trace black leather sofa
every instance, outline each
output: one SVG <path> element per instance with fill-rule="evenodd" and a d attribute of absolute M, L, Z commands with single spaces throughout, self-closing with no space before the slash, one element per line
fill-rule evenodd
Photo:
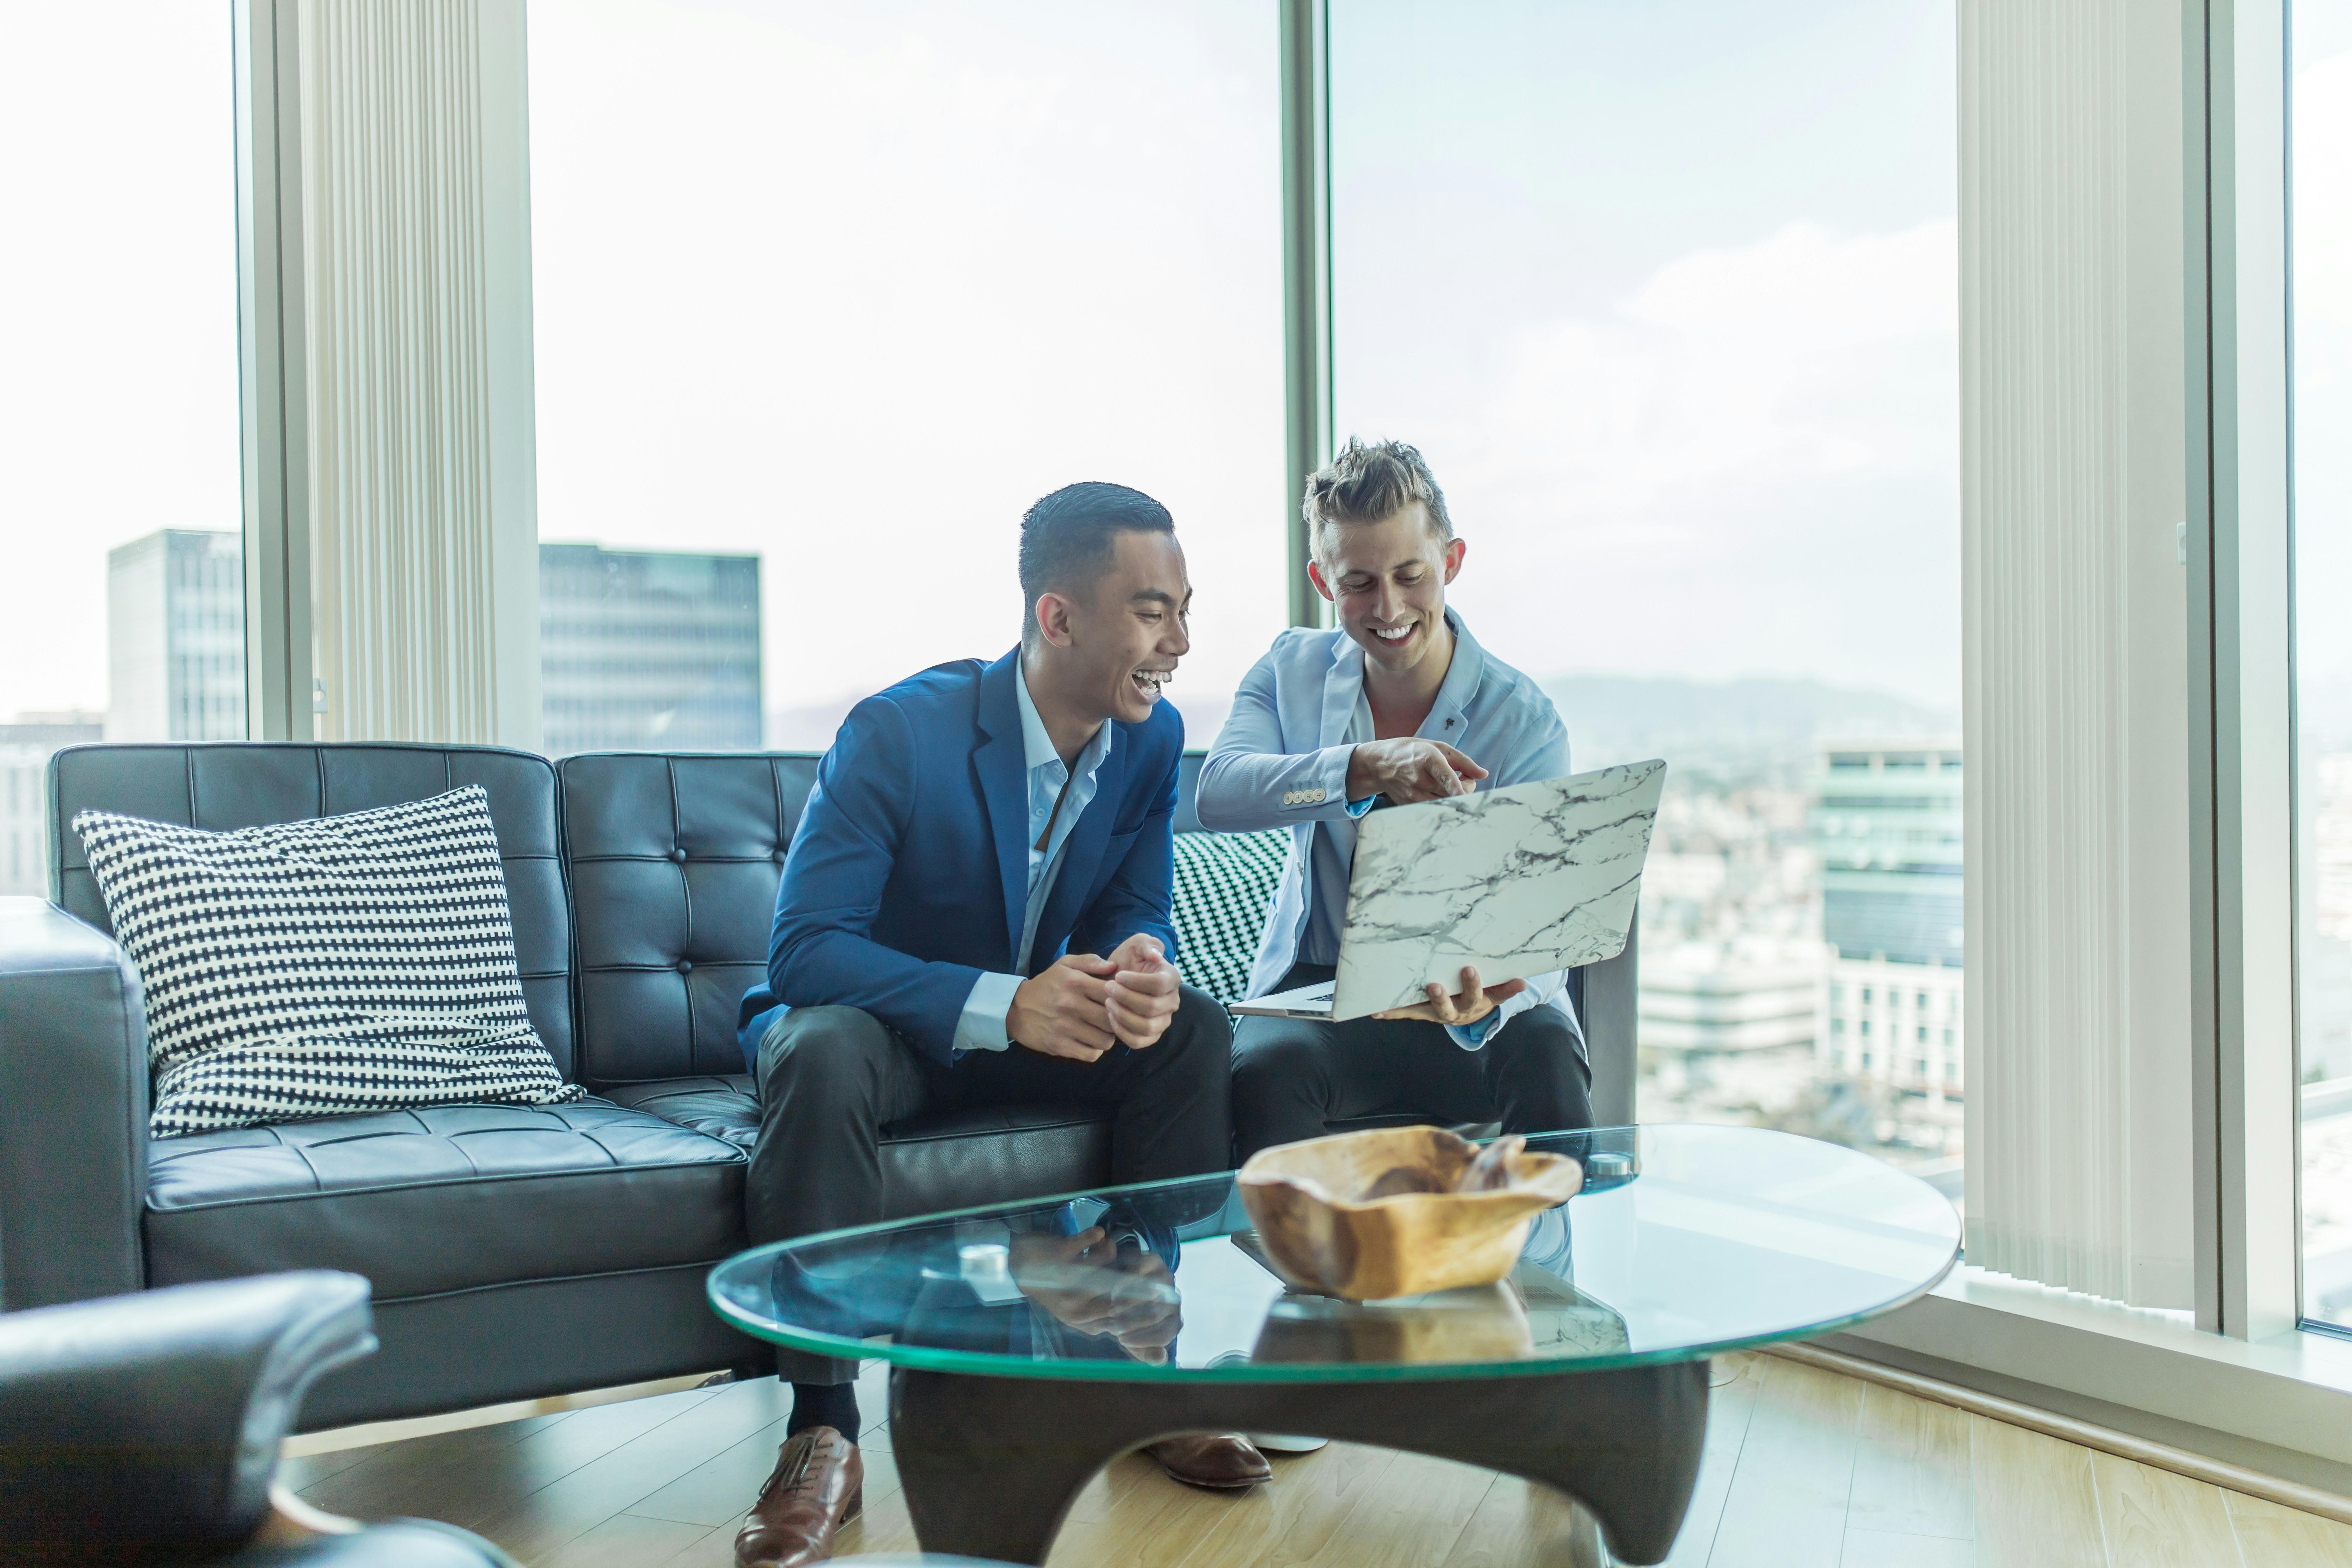
<path fill-rule="evenodd" d="M 301 1408 L 306 1430 L 758 1363 L 761 1351 L 717 1321 L 701 1293 L 708 1267 L 742 1247 L 743 1162 L 757 1120 L 734 1033 L 738 1000 L 761 972 L 781 862 L 814 772 L 814 754 L 540 756 L 499 749 L 412 744 L 82 745 L 57 752 L 47 775 L 51 901 L 0 898 L 0 1307 L 12 1310 L 156 1287 L 300 1268 L 345 1269 L 373 1281 L 380 1354 L 322 1377 Z M 486 787 L 500 840 L 527 1004 L 560 1068 L 596 1098 L 551 1108 L 461 1106 L 149 1141 L 145 1039 L 136 973 L 116 943 L 69 821 L 89 806 L 217 830 L 381 806 L 470 784 Z M 1041 1108 L 925 1116 L 885 1131 L 886 1201 L 893 1215 L 1047 1194 L 1107 1180 L 1108 1124 L 1082 1111 Z M 1594 1051 L 1597 1112 L 1605 1123 L 1633 1121 L 1634 955 L 1633 950 L 1573 980 Z M 1189 802 L 1198 758 L 1185 760 L 1181 827 L 1199 830 Z"/>

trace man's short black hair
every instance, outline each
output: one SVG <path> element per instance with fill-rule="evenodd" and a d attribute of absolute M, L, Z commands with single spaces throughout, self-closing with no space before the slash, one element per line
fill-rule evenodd
<path fill-rule="evenodd" d="M 1040 595 L 1050 591 L 1077 598 L 1092 587 L 1112 564 L 1116 534 L 1128 531 L 1174 532 L 1173 518 L 1163 505 L 1139 490 L 1115 483 L 1090 481 L 1066 486 L 1034 503 L 1023 519 L 1019 556 L 1019 574 L 1024 597 L 1024 642 L 1035 627 L 1034 609 Z"/>

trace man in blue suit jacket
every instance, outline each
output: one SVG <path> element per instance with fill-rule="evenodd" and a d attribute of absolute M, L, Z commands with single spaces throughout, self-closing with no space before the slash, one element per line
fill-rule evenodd
<path fill-rule="evenodd" d="M 1186 650 L 1190 585 L 1167 510 L 1126 486 L 1083 483 L 1045 497 L 1024 518 L 1019 571 L 1029 608 L 1021 646 L 991 663 L 963 660 L 914 675 L 853 709 L 819 769 L 782 875 L 766 983 L 743 998 L 739 1031 L 761 1102 L 761 1126 L 747 1174 L 747 1229 L 758 1243 L 884 1218 L 878 1129 L 928 1110 L 974 1105 L 1082 1103 L 1112 1107 L 1111 1177 L 1119 1184 L 1223 1171 L 1230 1159 L 1230 1031 L 1216 1002 L 1180 983 L 1171 919 L 1172 827 L 1183 724 L 1160 690 Z M 857 1494 L 856 1365 L 784 1352 L 796 1398 L 778 1471 L 736 1542 L 744 1568 L 818 1561 Z M 1239 1439 L 1183 1438 L 1159 1456 L 1181 1479 L 1229 1486 L 1264 1479 L 1265 1460 Z"/>

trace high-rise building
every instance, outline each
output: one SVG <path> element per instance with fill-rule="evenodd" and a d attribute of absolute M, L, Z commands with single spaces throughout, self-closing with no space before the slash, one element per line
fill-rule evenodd
<path fill-rule="evenodd" d="M 1812 816 L 1812 835 L 1822 865 L 1824 940 L 1832 954 L 1822 987 L 1816 1053 L 1835 1072 L 1941 1101 L 1963 1093 L 1963 834 L 1961 752 L 1957 742 L 1909 742 L 1829 747 L 1825 752 Z"/>
<path fill-rule="evenodd" d="M 160 531 L 110 551 L 108 558 L 108 626 L 110 689 L 104 736 L 110 741 L 171 742 L 243 739 L 247 732 L 242 542 L 239 533 L 172 529 Z"/>
<path fill-rule="evenodd" d="M 761 601 L 758 556 L 610 550 L 589 544 L 541 544 L 540 582 L 544 749 L 552 756 L 606 749 L 755 750 L 761 744 Z"/>
<path fill-rule="evenodd" d="M 45 775 L 48 757 L 61 746 L 98 741 L 103 737 L 102 716 L 94 712 L 22 713 L 16 723 L 0 723 L 0 894 L 46 895 L 47 888 Z"/>

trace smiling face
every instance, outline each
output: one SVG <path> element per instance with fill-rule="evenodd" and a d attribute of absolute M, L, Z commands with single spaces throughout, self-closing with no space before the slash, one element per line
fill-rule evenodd
<path fill-rule="evenodd" d="M 1171 532 L 1125 531 L 1115 535 L 1111 562 L 1087 593 L 1043 593 L 1033 609 L 1042 636 L 1036 650 L 1042 681 L 1085 710 L 1093 722 L 1108 718 L 1133 724 L 1147 720 L 1189 646 L 1188 621 L 1192 590 L 1181 549 Z"/>
<path fill-rule="evenodd" d="M 1444 588 L 1457 574 L 1465 551 L 1463 541 L 1441 542 L 1435 535 L 1424 505 L 1415 500 L 1375 523 L 1322 525 L 1310 574 L 1319 591 L 1334 604 L 1339 624 L 1375 663 L 1394 675 L 1408 672 L 1436 649 L 1451 647 L 1444 620 Z"/>

